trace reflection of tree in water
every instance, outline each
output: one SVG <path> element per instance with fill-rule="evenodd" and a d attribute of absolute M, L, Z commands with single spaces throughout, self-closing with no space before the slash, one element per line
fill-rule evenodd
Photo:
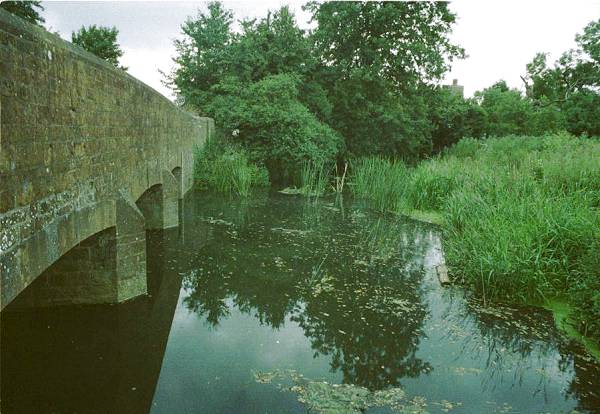
<path fill-rule="evenodd" d="M 552 379 L 542 372 L 552 372 L 554 366 L 544 366 L 557 364 L 556 368 L 562 372 L 573 371 L 573 378 L 570 382 L 567 394 L 572 396 L 579 404 L 577 409 L 586 412 L 600 412 L 600 393 L 597 389 L 597 380 L 600 376 L 600 365 L 577 345 L 573 344 L 559 332 L 550 312 L 540 308 L 504 306 L 497 304 L 490 308 L 475 300 L 468 300 L 465 318 L 470 318 L 479 330 L 481 334 L 480 338 L 466 338 L 464 344 L 464 353 L 472 353 L 481 348 L 482 337 L 487 345 L 482 351 L 487 352 L 486 367 L 489 374 L 488 384 L 495 384 L 499 383 L 498 377 L 514 370 L 511 376 L 513 382 L 520 382 L 524 373 L 531 371 L 531 355 L 538 355 L 537 361 L 543 365 L 536 370 L 540 372 L 540 390 L 545 393 L 546 383 Z M 512 370 L 507 367 L 507 354 L 511 356 Z M 559 360 L 549 357 L 558 354 Z"/>
<path fill-rule="evenodd" d="M 183 278 L 183 286 L 189 294 L 184 299 L 185 304 L 189 310 L 194 312 L 200 316 L 205 316 L 208 323 L 214 327 L 218 326 L 220 320 L 230 315 L 229 308 L 225 300 L 228 295 L 228 290 L 227 285 L 223 284 L 222 275 L 216 269 L 210 270 L 206 277 L 201 277 L 197 272 L 193 272 Z"/>
<path fill-rule="evenodd" d="M 432 368 L 415 356 L 419 340 L 420 330 L 426 311 L 424 307 L 414 301 L 414 291 L 395 289 L 379 279 L 367 280 L 356 279 L 351 281 L 332 278 L 330 283 L 326 274 L 323 278 L 325 287 L 319 285 L 307 290 L 306 305 L 303 311 L 292 316 L 292 320 L 298 322 L 310 339 L 313 347 L 318 353 L 332 356 L 331 370 L 341 370 L 345 383 L 357 384 L 372 389 L 381 389 L 391 385 L 398 385 L 401 378 L 414 377 Z"/>
<path fill-rule="evenodd" d="M 398 384 L 403 377 L 414 377 L 430 370 L 430 365 L 415 356 L 427 311 L 422 302 L 420 287 L 423 267 L 408 263 L 422 254 L 421 238 L 413 237 L 402 238 L 404 233 L 417 231 L 415 227 L 389 220 L 375 220 L 359 212 L 349 215 L 349 220 L 342 220 L 339 207 L 326 205 L 319 208 L 302 204 L 286 203 L 274 206 L 270 205 L 252 214 L 257 219 L 238 233 L 225 225 L 215 229 L 215 240 L 202 250 L 203 268 L 185 278 L 185 286 L 189 293 L 185 301 L 189 309 L 204 315 L 212 326 L 216 326 L 221 318 L 228 315 L 227 300 L 231 300 L 241 312 L 255 316 L 261 323 L 277 328 L 282 326 L 287 315 L 300 325 L 316 353 L 331 356 L 331 369 L 342 371 L 344 382 L 376 389 Z"/>
<path fill-rule="evenodd" d="M 422 271 L 405 271 L 418 246 L 414 245 L 414 238 L 401 239 L 407 229 L 401 228 L 403 224 L 354 216 L 355 225 L 352 243 L 331 244 L 328 258 L 319 275 L 313 276 L 304 289 L 305 309 L 291 318 L 301 325 L 316 351 L 332 357 L 331 368 L 342 372 L 346 383 L 358 384 L 371 389 L 380 389 L 393 385 L 398 385 L 401 378 L 417 376 L 431 369 L 430 365 L 415 356 L 417 350 L 422 327 L 427 311 L 421 300 L 420 284 Z"/>

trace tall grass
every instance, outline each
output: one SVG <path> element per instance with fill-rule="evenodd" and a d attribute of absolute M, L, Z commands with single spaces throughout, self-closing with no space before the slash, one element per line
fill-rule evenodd
<path fill-rule="evenodd" d="M 302 165 L 300 173 L 300 192 L 305 195 L 317 197 L 325 193 L 330 179 L 330 170 L 323 161 L 310 161 L 305 161 Z"/>
<path fill-rule="evenodd" d="M 266 168 L 258 166 L 250 162 L 246 154 L 242 149 L 218 143 L 210 142 L 203 147 L 195 149 L 194 177 L 198 186 L 220 192 L 245 196 L 249 195 L 252 187 L 269 186 L 268 172 Z"/>
<path fill-rule="evenodd" d="M 568 295 L 575 306 L 580 330 L 600 342 L 600 141 L 592 139 L 577 138 L 564 134 L 540 137 L 510 137 L 482 140 L 464 139 L 438 157 L 421 163 L 410 170 L 401 163 L 375 158 L 362 159 L 354 165 L 350 188 L 357 196 L 369 199 L 376 209 L 402 212 L 414 210 L 437 210 L 444 216 L 445 250 L 453 278 L 470 285 L 488 299 L 528 302 L 543 301 L 549 297 Z"/>
<path fill-rule="evenodd" d="M 374 157 L 361 159 L 352 166 L 352 175 L 350 185 L 352 192 L 359 197 L 371 200 L 373 207 L 381 211 L 391 210 L 400 212 L 405 204 L 404 194 L 407 183 L 407 178 L 409 173 L 407 168 L 402 162 L 393 162 L 386 159 Z"/>

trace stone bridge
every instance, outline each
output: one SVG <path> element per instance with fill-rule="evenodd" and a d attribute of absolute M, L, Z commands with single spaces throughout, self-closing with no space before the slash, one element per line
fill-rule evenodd
<path fill-rule="evenodd" d="M 146 293 L 146 230 L 178 226 L 178 201 L 193 184 L 193 147 L 203 143 L 214 131 L 213 121 L 186 113 L 151 88 L 119 69 L 56 36 L 0 10 L 0 310 L 18 297 L 17 303 L 40 305 L 67 303 L 116 303 Z M 36 289 L 26 288 L 35 281 Z"/>

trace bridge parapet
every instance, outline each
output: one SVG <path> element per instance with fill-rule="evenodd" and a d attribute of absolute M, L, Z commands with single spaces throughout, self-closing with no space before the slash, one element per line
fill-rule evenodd
<path fill-rule="evenodd" d="M 119 240 L 119 223 L 123 229 L 137 214 L 144 217 L 145 228 L 162 228 L 177 225 L 177 200 L 193 185 L 193 147 L 204 143 L 214 130 L 214 121 L 184 112 L 163 96 L 125 72 L 50 33 L 0 10 L 0 309 L 4 308 L 35 279 L 75 247 L 105 230 L 115 228 L 115 240 Z M 113 296 L 117 302 L 144 292 L 145 283 L 130 281 L 131 274 L 138 275 L 145 258 L 145 247 L 143 259 L 137 256 L 138 263 L 115 260 L 114 283 L 119 287 Z M 92 302 L 94 298 L 82 294 L 69 301 Z M 127 217 L 122 205 L 128 205 L 136 213 Z"/>

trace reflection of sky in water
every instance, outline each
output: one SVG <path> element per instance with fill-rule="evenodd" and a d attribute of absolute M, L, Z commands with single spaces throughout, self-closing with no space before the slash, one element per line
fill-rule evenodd
<path fill-rule="evenodd" d="M 458 288 L 441 289 L 434 268 L 443 261 L 441 241 L 434 227 L 405 220 L 377 218 L 347 206 L 327 203 L 308 205 L 296 198 L 274 198 L 241 203 L 209 200 L 187 202 L 194 206 L 186 225 L 186 240 L 194 239 L 195 222 L 209 223 L 211 238 L 192 260 L 180 295 L 153 404 L 153 412 L 236 412 L 265 413 L 305 412 L 292 393 L 279 391 L 274 384 L 257 384 L 252 372 L 295 369 L 306 377 L 335 383 L 354 382 L 375 390 L 396 382 L 402 385 L 409 396 L 424 396 L 428 412 L 445 412 L 447 401 L 456 402 L 451 412 L 475 413 L 498 412 L 569 412 L 578 405 L 566 391 L 573 386 L 573 355 L 558 335 L 546 313 L 500 308 L 490 311 L 473 301 L 466 301 Z M 577 390 L 584 401 L 580 408 L 593 408 L 594 398 L 588 395 L 590 387 Z M 368 412 L 389 412 L 385 409 L 372 409 Z"/>
<path fill-rule="evenodd" d="M 275 330 L 268 326 L 258 326 L 254 318 L 233 309 L 230 317 L 226 318 L 217 329 L 207 329 L 205 322 L 192 313 L 187 312 L 180 302 L 169 340 L 153 406 L 154 412 L 304 412 L 293 395 L 285 395 L 255 382 L 251 373 L 257 370 L 268 371 L 280 368 L 294 368 L 301 366 L 308 373 L 321 377 L 328 362 L 325 358 L 313 359 L 313 353 L 302 331 L 294 322 L 287 320 L 284 327 Z M 340 376 L 332 375 L 329 380 L 334 381 Z"/>

